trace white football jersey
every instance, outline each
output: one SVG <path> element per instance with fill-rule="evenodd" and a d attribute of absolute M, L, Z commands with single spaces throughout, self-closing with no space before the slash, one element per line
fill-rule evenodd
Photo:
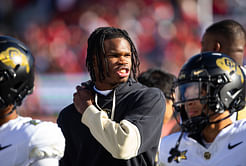
<path fill-rule="evenodd" d="M 238 120 L 231 125 L 225 128 L 220 132 L 212 143 L 206 148 L 200 144 L 195 140 L 191 138 L 185 133 L 181 141 L 179 148 L 178 148 L 181 153 L 180 157 L 175 157 L 171 163 L 168 162 L 169 153 L 170 149 L 174 147 L 179 136 L 180 132 L 164 137 L 161 141 L 160 150 L 160 159 L 162 163 L 166 166 L 245 166 L 246 164 L 246 120 Z"/>
<path fill-rule="evenodd" d="M 57 124 L 50 122 L 46 122 L 38 120 L 34 120 L 28 117 L 23 117 L 19 116 L 18 118 L 11 120 L 0 127 L 0 166 L 28 166 L 34 162 L 41 159 L 48 158 L 55 158 L 59 159 L 63 156 L 65 145 L 65 140 L 61 131 Z"/>

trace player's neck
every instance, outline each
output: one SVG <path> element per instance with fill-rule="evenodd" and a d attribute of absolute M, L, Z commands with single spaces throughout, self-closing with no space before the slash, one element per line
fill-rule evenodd
<path fill-rule="evenodd" d="M 14 106 L 8 106 L 6 109 L 2 110 L 1 109 L 0 115 L 1 119 L 0 117 L 0 126 L 1 126 L 11 120 L 17 118 L 17 114 L 16 111 L 13 111 L 11 114 L 7 115 L 8 113 L 12 111 L 13 107 Z M 6 115 L 8 116 L 5 116 Z"/>
<path fill-rule="evenodd" d="M 228 118 L 226 119 L 214 124 L 211 124 L 204 129 L 202 133 L 203 133 L 203 136 L 206 142 L 210 143 L 214 141 L 214 140 L 221 130 L 232 124 L 232 122 L 230 118 Z M 225 112 L 221 114 L 219 114 L 213 118 L 214 119 L 210 121 L 216 121 L 225 117 L 229 115 L 229 112 Z"/>

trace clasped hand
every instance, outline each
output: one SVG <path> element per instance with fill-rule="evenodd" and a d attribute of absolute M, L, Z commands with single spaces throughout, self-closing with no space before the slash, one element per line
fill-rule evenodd
<path fill-rule="evenodd" d="M 78 86 L 76 87 L 76 91 L 73 95 L 73 100 L 75 107 L 80 114 L 81 112 L 82 116 L 84 112 L 88 106 L 92 105 L 94 100 L 94 96 L 90 90 L 86 89 L 86 87 L 82 85 L 83 86 Z"/>

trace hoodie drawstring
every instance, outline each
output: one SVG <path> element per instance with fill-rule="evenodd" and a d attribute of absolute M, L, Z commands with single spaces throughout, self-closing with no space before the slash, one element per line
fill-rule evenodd
<path fill-rule="evenodd" d="M 112 107 L 111 112 L 112 110 L 110 119 L 113 120 L 115 112 L 115 106 L 116 100 L 115 91 L 114 89 L 113 96 L 113 100 Z M 98 104 L 98 97 L 96 92 L 95 97 L 95 103 L 98 108 L 102 111 L 104 111 L 98 106 L 97 102 Z"/>

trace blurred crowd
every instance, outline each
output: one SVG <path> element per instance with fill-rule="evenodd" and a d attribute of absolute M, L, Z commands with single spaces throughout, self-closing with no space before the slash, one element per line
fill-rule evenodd
<path fill-rule="evenodd" d="M 99 0 L 4 0 L 0 0 L 0 34 L 15 36 L 26 43 L 29 47 L 36 59 L 36 70 L 37 74 L 51 74 L 55 73 L 70 74 L 87 72 L 85 65 L 85 61 L 88 35 L 97 27 L 102 26 L 111 26 L 120 27 L 127 30 L 135 43 L 140 57 L 141 63 L 140 70 L 142 71 L 152 67 L 158 67 L 168 71 L 176 75 L 180 68 L 187 58 L 195 54 L 200 52 L 200 37 L 204 28 L 199 17 L 200 14 L 206 15 L 206 13 L 199 13 L 199 0 Z M 246 3 L 242 0 L 234 0 L 233 2 L 228 0 L 211 0 L 213 19 L 225 18 L 227 16 L 236 15 L 240 22 L 245 25 L 240 18 L 246 11 Z M 32 102 L 35 103 L 34 97 Z"/>

